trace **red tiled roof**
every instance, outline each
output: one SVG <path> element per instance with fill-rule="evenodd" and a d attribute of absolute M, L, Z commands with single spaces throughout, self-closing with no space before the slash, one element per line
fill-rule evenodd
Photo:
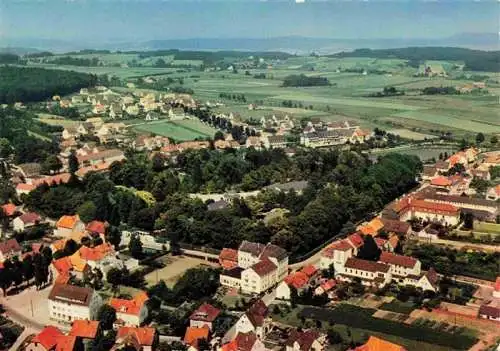
<path fill-rule="evenodd" d="M 290 334 L 286 342 L 287 348 L 292 346 L 297 342 L 301 351 L 307 351 L 311 350 L 312 345 L 320 336 L 320 332 L 313 330 L 309 330 L 303 331 L 293 330 Z"/>
<path fill-rule="evenodd" d="M 128 300 L 129 299 L 111 298 L 109 301 L 109 305 L 115 309 L 117 313 L 120 313 L 132 315 L 139 315 L 142 308 L 145 302 L 148 299 L 147 294 L 144 299 L 144 294 L 138 294 L 134 299 Z"/>
<path fill-rule="evenodd" d="M 238 258 L 238 251 L 233 249 L 225 248 L 223 248 L 223 249 L 219 255 L 219 262 L 224 269 L 229 269 L 233 268 L 237 266 Z"/>
<path fill-rule="evenodd" d="M 376 244 L 376 245 L 380 248 L 384 246 L 387 242 L 387 240 L 380 238 L 376 238 L 374 239 Z"/>
<path fill-rule="evenodd" d="M 37 187 L 45 183 L 49 185 L 51 185 L 54 183 L 58 184 L 62 184 L 67 183 L 70 179 L 72 174 L 68 173 L 62 173 L 56 175 L 44 177 L 39 179 L 33 180 L 32 183 L 33 186 Z"/>
<path fill-rule="evenodd" d="M 220 310 L 211 305 L 207 303 L 203 303 L 202 305 L 191 314 L 190 319 L 191 320 L 207 322 L 213 322 L 217 317 L 220 313 Z"/>
<path fill-rule="evenodd" d="M 402 266 L 408 268 L 412 268 L 416 265 L 417 261 L 415 258 L 408 256 L 399 255 L 388 252 L 382 252 L 379 260 L 384 263 L 392 265 Z"/>
<path fill-rule="evenodd" d="M 414 211 L 424 212 L 436 214 L 447 215 L 458 215 L 459 209 L 453 205 L 431 202 L 430 201 L 413 199 L 407 203 L 406 209 L 411 209 Z"/>
<path fill-rule="evenodd" d="M 16 185 L 16 190 L 23 191 L 27 191 L 29 192 L 35 189 L 36 187 L 34 185 L 30 184 L 22 183 L 20 183 Z"/>
<path fill-rule="evenodd" d="M 89 232 L 94 233 L 105 234 L 106 229 L 108 225 L 107 222 L 97 221 L 99 220 L 93 220 L 87 224 L 86 229 Z"/>
<path fill-rule="evenodd" d="M 208 326 L 204 326 L 200 328 L 194 327 L 188 327 L 185 334 L 184 339 L 183 339 L 185 343 L 196 348 L 197 348 L 198 342 L 201 338 L 202 339 L 208 340 L 209 334 L 209 330 Z"/>
<path fill-rule="evenodd" d="M 308 277 L 312 277 L 318 270 L 314 265 L 310 265 L 303 267 L 301 270 L 301 272 L 305 273 Z"/>
<path fill-rule="evenodd" d="M 78 251 L 82 259 L 88 261 L 97 261 L 101 260 L 108 255 L 113 252 L 113 249 L 111 244 L 107 243 L 103 243 L 103 244 L 96 246 L 92 248 L 84 246 L 81 247 Z"/>
<path fill-rule="evenodd" d="M 57 343 L 57 339 L 59 336 L 63 336 L 63 333 L 57 328 L 53 326 L 46 326 L 41 332 L 32 339 L 32 343 L 38 343 L 42 345 L 46 350 L 50 350 L 54 348 L 55 347 Z"/>
<path fill-rule="evenodd" d="M 294 272 L 287 276 L 284 280 L 286 284 L 294 286 L 297 290 L 303 287 L 308 283 L 309 279 L 309 277 L 303 272 Z"/>
<path fill-rule="evenodd" d="M 495 291 L 500 291 L 500 276 L 498 277 L 497 278 L 495 284 Z"/>
<path fill-rule="evenodd" d="M 441 186 L 445 187 L 447 186 L 451 186 L 452 182 L 451 181 L 448 177 L 443 176 L 439 176 L 434 178 L 431 180 L 431 185 L 437 186 Z"/>
<path fill-rule="evenodd" d="M 384 226 L 383 230 L 388 233 L 393 232 L 399 234 L 406 234 L 410 228 L 410 224 L 409 223 L 397 220 L 388 219 L 382 218 L 382 223 L 383 221 Z"/>
<path fill-rule="evenodd" d="M 330 290 L 331 289 L 336 286 L 336 281 L 334 279 L 330 279 L 320 285 L 321 288 L 326 292 Z"/>
<path fill-rule="evenodd" d="M 99 325 L 99 321 L 81 320 L 75 320 L 73 322 L 71 330 L 68 335 L 78 337 L 89 339 L 94 339 L 98 333 Z"/>
<path fill-rule="evenodd" d="M 350 244 L 349 241 L 345 240 L 341 240 L 341 241 L 333 243 L 330 247 L 333 250 L 343 251 L 347 251 L 353 248 L 353 245 Z"/>
<path fill-rule="evenodd" d="M 71 269 L 72 268 L 72 264 L 70 258 L 67 256 L 52 261 L 52 264 L 59 274 L 64 274 L 68 273 Z"/>
<path fill-rule="evenodd" d="M 388 272 L 389 270 L 389 266 L 383 263 L 376 262 L 354 258 L 350 257 L 352 258 L 348 258 L 345 264 L 345 267 L 364 271 L 375 272 Z"/>
<path fill-rule="evenodd" d="M 11 203 L 8 203 L 1 206 L 1 207 L 6 216 L 13 216 L 17 209 L 15 205 Z"/>
<path fill-rule="evenodd" d="M 29 224 L 34 223 L 41 220 L 41 218 L 37 213 L 33 212 L 27 212 L 19 217 L 20 220 L 25 224 Z"/>
<path fill-rule="evenodd" d="M 347 239 L 354 247 L 359 248 L 364 245 L 364 241 L 360 234 L 356 233 L 355 233 L 348 236 Z"/>
<path fill-rule="evenodd" d="M 73 229 L 75 225 L 80 219 L 78 214 L 72 216 L 68 215 L 63 215 L 56 223 L 56 227 L 60 228 Z"/>
<path fill-rule="evenodd" d="M 241 351 L 251 351 L 253 347 L 257 341 L 258 338 L 255 333 L 252 332 L 244 333 L 239 332 L 234 340 L 236 344 L 236 349 L 234 350 Z"/>
<path fill-rule="evenodd" d="M 256 263 L 252 266 L 250 267 L 261 277 L 269 274 L 272 272 L 277 269 L 276 265 L 268 259 L 264 259 Z"/>
<path fill-rule="evenodd" d="M 22 249 L 16 239 L 9 239 L 0 243 L 0 253 L 1 251 L 4 255 L 13 252 L 20 252 Z"/>
<path fill-rule="evenodd" d="M 76 341 L 76 337 L 72 336 L 67 336 L 63 335 L 56 338 L 57 345 L 56 346 L 55 351 L 73 351 L 75 347 Z"/>
<path fill-rule="evenodd" d="M 379 338 L 372 336 L 370 336 L 368 340 L 365 344 L 354 349 L 354 351 L 407 351 L 405 348 L 401 346 Z"/>
<path fill-rule="evenodd" d="M 154 328 L 144 327 L 128 327 L 124 326 L 119 328 L 117 332 L 117 338 L 125 338 L 129 336 L 133 336 L 140 346 L 152 346 L 155 340 L 156 331 Z"/>

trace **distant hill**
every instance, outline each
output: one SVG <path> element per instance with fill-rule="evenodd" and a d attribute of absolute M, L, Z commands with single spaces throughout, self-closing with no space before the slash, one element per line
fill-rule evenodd
<path fill-rule="evenodd" d="M 0 54 L 5 54 L 22 55 L 35 53 L 39 53 L 40 51 L 39 49 L 22 47 L 0 47 Z"/>
<path fill-rule="evenodd" d="M 368 49 L 359 49 L 349 52 L 342 52 L 329 56 L 334 57 L 360 57 L 383 58 L 395 58 L 408 60 L 417 65 L 421 62 L 428 60 L 464 61 L 466 70 L 477 71 L 500 72 L 500 51 L 483 51 L 452 47 L 405 47 L 407 48 L 385 49 L 376 50 Z"/>

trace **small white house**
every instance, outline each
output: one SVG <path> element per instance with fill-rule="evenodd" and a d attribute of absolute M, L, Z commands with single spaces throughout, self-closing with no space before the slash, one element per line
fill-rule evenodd
<path fill-rule="evenodd" d="M 19 232 L 21 232 L 40 223 L 41 219 L 41 217 L 36 213 L 32 212 L 28 212 L 18 217 L 13 220 L 13 225 L 14 231 Z"/>

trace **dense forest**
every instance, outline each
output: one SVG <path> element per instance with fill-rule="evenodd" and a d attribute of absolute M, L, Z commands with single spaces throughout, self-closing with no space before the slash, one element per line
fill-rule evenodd
<path fill-rule="evenodd" d="M 363 57 L 378 58 L 382 59 L 387 58 L 395 58 L 408 60 L 412 62 L 422 62 L 428 60 L 462 61 L 466 64 L 464 70 L 492 72 L 500 72 L 500 51 L 485 51 L 451 47 L 406 47 L 408 48 L 386 49 L 379 49 L 375 50 L 369 49 L 358 49 L 351 52 L 343 52 L 332 55 L 329 57 Z"/>
<path fill-rule="evenodd" d="M 21 60 L 19 56 L 15 54 L 7 53 L 0 53 L 0 64 L 17 64 L 21 62 Z"/>
<path fill-rule="evenodd" d="M 322 86 L 326 86 L 331 85 L 327 78 L 323 77 L 311 76 L 307 76 L 303 74 L 299 75 L 290 75 L 284 78 L 283 83 L 283 87 L 299 87 Z"/>
<path fill-rule="evenodd" d="M 320 150 L 303 151 L 291 158 L 279 150 L 259 151 L 250 149 L 246 152 L 242 150 L 230 150 L 222 152 L 213 150 L 188 151 L 178 156 L 176 163 L 168 163 L 158 154 L 150 160 L 142 155 L 131 155 L 127 161 L 113 163 L 108 177 L 101 174 L 89 174 L 80 182 L 76 178 L 66 185 L 42 186 L 29 194 L 25 201 L 28 207 L 54 218 L 66 213 L 79 213 L 82 218 L 107 220 L 114 225 L 125 224 L 132 227 L 148 230 L 156 229 L 164 230 L 167 239 L 173 242 L 207 246 L 216 248 L 235 247 L 244 239 L 266 243 L 270 241 L 289 250 L 294 257 L 299 257 L 342 230 L 352 230 L 352 225 L 374 211 L 381 209 L 384 204 L 407 191 L 415 184 L 415 176 L 422 166 L 417 157 L 392 154 L 380 158 L 377 164 L 373 164 L 362 155 L 351 151 Z M 257 189 L 267 184 L 308 178 L 309 185 L 302 194 L 293 192 L 283 193 L 267 190 L 252 199 L 236 200 L 225 210 L 208 211 L 207 204 L 197 199 L 192 199 L 186 194 L 198 191 L 215 191 L 223 189 Z M 264 215 L 275 208 L 284 208 L 289 214 L 266 223 L 262 219 Z"/>
<path fill-rule="evenodd" d="M 0 68 L 0 98 L 0 103 L 29 102 L 44 100 L 55 95 L 65 95 L 76 91 L 81 88 L 94 86 L 98 81 L 98 77 L 94 75 L 63 70 L 50 70 L 38 68 L 4 66 Z"/>
<path fill-rule="evenodd" d="M 68 56 L 64 56 L 60 57 L 56 57 L 48 62 L 52 64 L 63 65 L 83 66 L 90 67 L 94 67 L 99 65 L 99 60 L 97 57 L 85 58 L 80 58 Z"/>

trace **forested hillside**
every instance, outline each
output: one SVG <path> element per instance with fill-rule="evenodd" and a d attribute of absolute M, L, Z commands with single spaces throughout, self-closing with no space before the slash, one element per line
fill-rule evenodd
<path fill-rule="evenodd" d="M 62 70 L 50 70 L 39 68 L 4 66 L 0 68 L 0 103 L 6 103 L 40 101 L 51 97 L 54 95 L 65 95 L 76 91 L 81 88 L 94 86 L 98 82 L 98 77 L 94 75 Z"/>
<path fill-rule="evenodd" d="M 358 49 L 351 52 L 340 52 L 330 57 L 359 57 L 384 58 L 392 58 L 405 59 L 411 61 L 441 60 L 448 61 L 462 61 L 466 64 L 464 70 L 492 72 L 500 72 L 500 51 L 485 51 L 451 47 L 406 47 L 408 48 L 386 49 L 380 49 L 376 50 L 368 49 Z"/>

